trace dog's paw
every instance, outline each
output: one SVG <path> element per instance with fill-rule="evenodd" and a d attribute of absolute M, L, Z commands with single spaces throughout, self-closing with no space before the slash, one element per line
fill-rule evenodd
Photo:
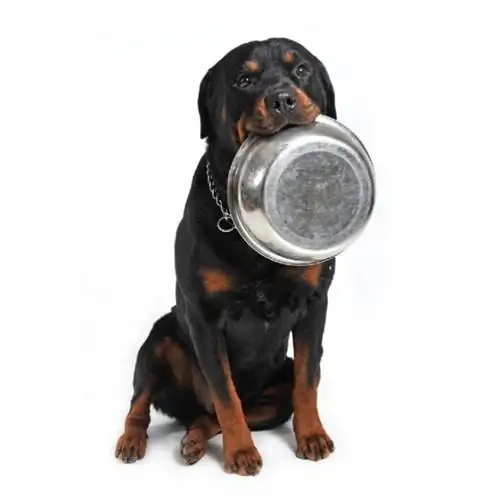
<path fill-rule="evenodd" d="M 136 431 L 130 432 L 130 431 L 123 434 L 118 440 L 115 451 L 115 457 L 126 463 L 132 463 L 143 458 L 145 455 L 147 444 L 147 434 L 143 431 Z"/>
<path fill-rule="evenodd" d="M 313 433 L 298 437 L 297 444 L 296 456 L 301 459 L 306 459 L 316 461 L 322 460 L 330 455 L 334 450 L 334 444 L 326 432 L 322 431 L 323 432 Z"/>
<path fill-rule="evenodd" d="M 187 433 L 183 438 L 181 442 L 181 455 L 187 465 L 192 465 L 198 462 L 205 454 L 207 446 L 207 440 L 202 436 L 197 436 Z"/>
<path fill-rule="evenodd" d="M 229 473 L 233 473 L 244 476 L 254 476 L 258 474 L 262 468 L 263 462 L 258 450 L 253 446 L 248 448 L 235 450 L 234 452 L 226 453 L 224 469 Z"/>

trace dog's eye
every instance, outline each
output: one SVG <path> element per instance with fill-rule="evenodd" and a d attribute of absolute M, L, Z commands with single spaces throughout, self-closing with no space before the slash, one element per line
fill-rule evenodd
<path fill-rule="evenodd" d="M 304 64 L 300 64 L 295 68 L 295 72 L 297 76 L 302 77 L 306 76 L 309 72 L 308 67 Z"/>
<path fill-rule="evenodd" d="M 252 81 L 250 77 L 246 75 L 241 75 L 243 76 L 238 77 L 236 81 L 236 85 L 240 88 L 245 88 L 251 85 Z"/>

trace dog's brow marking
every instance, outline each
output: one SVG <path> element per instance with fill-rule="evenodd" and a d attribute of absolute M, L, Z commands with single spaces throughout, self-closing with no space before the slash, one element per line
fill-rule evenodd
<path fill-rule="evenodd" d="M 293 62 L 294 58 L 294 54 L 293 53 L 289 51 L 285 51 L 282 56 L 283 62 L 288 63 L 289 63 Z"/>
<path fill-rule="evenodd" d="M 251 72 L 255 72 L 259 71 L 260 67 L 259 63 L 257 61 L 253 60 L 249 60 L 245 62 L 245 66 L 247 70 Z"/>
<path fill-rule="evenodd" d="M 229 275 L 223 271 L 218 269 L 208 268 L 203 268 L 201 271 L 202 279 L 205 290 L 210 294 L 228 291 L 232 288 L 232 281 Z"/>

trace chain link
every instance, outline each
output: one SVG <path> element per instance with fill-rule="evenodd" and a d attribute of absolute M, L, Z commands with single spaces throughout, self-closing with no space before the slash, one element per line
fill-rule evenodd
<path fill-rule="evenodd" d="M 210 164 L 207 160 L 206 165 L 206 170 L 208 186 L 212 197 L 222 213 L 222 217 L 219 218 L 217 222 L 217 227 L 220 231 L 224 233 L 228 233 L 234 230 L 234 225 L 231 214 L 228 209 L 226 209 L 223 203 L 218 195 L 214 180 L 210 172 Z"/>

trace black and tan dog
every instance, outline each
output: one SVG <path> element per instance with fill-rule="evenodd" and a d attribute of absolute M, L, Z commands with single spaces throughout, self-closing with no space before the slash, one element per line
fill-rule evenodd
<path fill-rule="evenodd" d="M 193 464 L 203 457 L 209 439 L 222 432 L 225 471 L 244 475 L 254 475 L 261 469 L 262 459 L 253 442 L 251 431 L 267 429 L 284 423 L 292 417 L 298 457 L 313 460 L 323 459 L 333 451 L 334 445 L 323 426 L 318 412 L 317 401 L 323 333 L 327 311 L 327 294 L 334 275 L 335 260 L 309 267 L 289 267 L 276 264 L 258 255 L 241 238 L 236 230 L 224 233 L 216 227 L 222 214 L 209 189 L 209 174 L 224 207 L 227 174 L 235 153 L 248 134 L 274 134 L 286 127 L 309 123 L 321 113 L 336 118 L 334 90 L 324 65 L 302 45 L 289 39 L 277 38 L 247 43 L 233 49 L 208 71 L 201 82 L 198 102 L 201 124 L 201 137 L 207 141 L 207 148 L 196 169 L 182 219 L 178 227 L 175 244 L 176 304 L 168 314 L 157 320 L 137 356 L 133 382 L 133 395 L 123 434 L 116 445 L 116 456 L 127 463 L 140 459 L 145 455 L 151 406 L 185 425 L 187 431 L 181 443 L 181 453 L 186 463 Z M 294 359 L 287 357 L 290 334 L 293 340 Z"/>

